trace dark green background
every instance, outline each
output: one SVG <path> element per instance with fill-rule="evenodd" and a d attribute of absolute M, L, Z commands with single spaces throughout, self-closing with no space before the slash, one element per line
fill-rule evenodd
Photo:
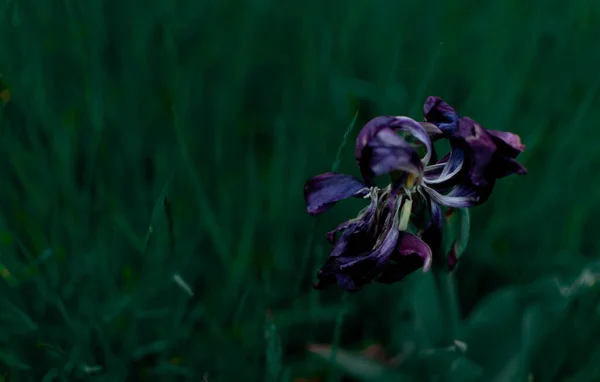
<path fill-rule="evenodd" d="M 306 351 L 307 343 L 334 343 L 351 352 L 379 342 L 393 355 L 406 352 L 400 375 L 369 377 L 397 381 L 600 381 L 600 292 L 593 284 L 597 278 L 600 140 L 600 1 L 382 1 L 169 0 L 140 2 L 107 0 L 59 1 L 4 0 L 0 10 L 0 73 L 13 98 L 0 110 L 0 264 L 8 271 L 0 281 L 0 381 L 120 381 L 124 380 L 199 381 L 205 372 L 209 381 L 289 381 L 299 376 L 323 375 L 335 381 L 341 371 Z M 310 289 L 317 270 L 329 254 L 323 233 L 358 211 L 361 201 L 344 202 L 316 221 L 305 213 L 303 181 L 331 168 L 347 127 L 358 109 L 358 122 L 342 152 L 340 170 L 354 175 L 353 141 L 361 125 L 378 114 L 421 116 L 422 103 L 428 95 L 438 95 L 487 128 L 517 132 L 528 147 L 520 159 L 530 174 L 500 180 L 489 202 L 472 210 L 470 243 L 455 275 L 461 315 L 465 320 L 454 337 L 469 345 L 464 355 L 439 341 L 446 317 L 440 313 L 430 274 L 415 273 L 398 285 L 372 285 L 344 299 L 336 287 L 321 293 Z M 174 280 L 176 274 L 191 287 L 193 298 Z M 271 309 L 273 328 L 265 317 Z"/>

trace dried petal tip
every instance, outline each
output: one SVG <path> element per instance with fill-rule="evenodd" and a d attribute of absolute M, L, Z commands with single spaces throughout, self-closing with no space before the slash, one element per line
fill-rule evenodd
<path fill-rule="evenodd" d="M 363 197 L 368 194 L 368 188 L 359 180 L 351 176 L 329 172 L 314 177 L 308 180 L 305 184 L 304 191 L 304 195 L 307 207 L 308 213 L 312 215 L 316 215 L 325 211 L 332 207 L 338 201 L 352 197 Z"/>
<path fill-rule="evenodd" d="M 425 130 L 430 137 L 435 137 L 439 136 L 443 134 L 443 131 L 434 124 L 429 122 L 419 122 L 419 123 Z"/>
<path fill-rule="evenodd" d="M 520 136 L 509 132 L 493 130 L 487 130 L 490 134 L 494 142 L 497 146 L 500 153 L 511 158 L 515 158 L 521 153 L 525 150 L 526 146 L 521 142 Z"/>

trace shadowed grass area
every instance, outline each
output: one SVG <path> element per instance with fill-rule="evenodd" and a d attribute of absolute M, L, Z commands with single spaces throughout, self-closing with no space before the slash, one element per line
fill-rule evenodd
<path fill-rule="evenodd" d="M 592 280 L 599 249 L 594 216 L 600 211 L 599 185 L 600 94 L 599 2 L 579 0 L 573 2 L 511 1 L 395 2 L 382 0 L 336 4 L 317 1 L 277 2 L 271 0 L 146 2 L 102 1 L 39 3 L 5 0 L 0 17 L 0 204 L 0 380 L 11 381 L 158 381 L 201 380 L 218 381 L 291 380 L 297 376 L 326 375 L 333 381 L 341 375 L 317 357 L 307 354 L 308 343 L 334 343 L 334 349 L 357 350 L 379 342 L 391 353 L 419 359 L 401 368 L 403 380 L 520 381 L 533 375 L 535 381 L 588 381 L 600 378 L 596 364 L 599 293 Z M 501 180 L 488 203 L 472 211 L 470 243 L 455 275 L 463 324 L 457 335 L 470 347 L 460 361 L 430 361 L 426 351 L 437 347 L 442 319 L 431 275 L 416 273 L 397 285 L 373 285 L 343 299 L 337 288 L 318 293 L 310 287 L 330 248 L 322 233 L 358 211 L 352 201 L 315 220 L 306 214 L 302 196 L 304 180 L 336 165 L 344 173 L 357 174 L 353 155 L 355 134 L 366 121 L 383 113 L 421 118 L 421 106 L 427 95 L 438 95 L 488 128 L 518 132 L 527 148 L 521 159 L 530 174 Z M 344 138 L 344 133 L 358 110 L 355 129 Z"/>

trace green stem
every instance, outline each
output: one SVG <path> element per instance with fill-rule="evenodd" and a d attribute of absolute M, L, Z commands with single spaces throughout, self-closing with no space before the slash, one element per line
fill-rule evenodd
<path fill-rule="evenodd" d="M 442 341 L 441 346 L 447 346 L 456 339 L 456 333 L 459 321 L 458 301 L 457 298 L 453 274 L 444 267 L 439 266 L 432 269 L 439 300 L 441 305 L 442 313 L 442 320 L 444 329 L 441 340 Z"/>

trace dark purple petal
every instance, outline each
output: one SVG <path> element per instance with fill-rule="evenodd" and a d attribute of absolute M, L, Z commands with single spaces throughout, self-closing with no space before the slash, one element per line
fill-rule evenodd
<path fill-rule="evenodd" d="M 351 176 L 329 172 L 314 177 L 310 179 L 305 183 L 304 192 L 305 199 L 307 206 L 308 214 L 315 215 L 321 213 L 332 207 L 338 201 L 351 197 L 364 197 L 369 191 L 366 185 L 359 180 Z"/>
<path fill-rule="evenodd" d="M 362 175 L 367 183 L 372 182 L 375 177 L 396 171 L 405 171 L 416 175 L 420 177 L 423 171 L 423 164 L 417 153 L 405 140 L 400 137 L 391 129 L 385 128 L 369 139 L 368 143 L 363 149 L 360 158 L 359 165 Z"/>
<path fill-rule="evenodd" d="M 329 257 L 351 256 L 349 257 L 357 256 L 366 251 L 370 251 L 376 243 L 376 227 L 378 199 L 375 195 L 371 200 L 369 207 L 364 210 L 356 219 L 349 221 L 347 225 L 343 222 L 344 230 L 338 240 L 334 240 L 334 247 Z"/>
<path fill-rule="evenodd" d="M 497 153 L 498 149 L 492 135 L 485 129 L 469 117 L 464 117 L 459 120 L 458 127 L 455 133 L 450 139 L 452 145 L 458 147 L 462 147 L 465 151 L 470 160 L 469 173 L 469 177 L 475 186 L 487 186 L 491 179 L 496 179 L 495 173 L 498 169 L 499 163 L 494 163 L 495 156 L 500 158 L 504 155 L 500 152 Z"/>
<path fill-rule="evenodd" d="M 454 192 L 453 196 L 469 194 L 478 196 L 478 204 L 486 201 L 491 193 L 497 179 L 513 174 L 526 174 L 526 169 L 513 159 L 524 147 L 516 135 L 508 133 L 497 132 L 491 133 L 482 127 L 469 117 L 463 117 L 459 119 L 457 131 L 450 138 L 450 142 L 453 147 L 462 149 L 465 153 L 465 160 L 462 173 L 461 189 Z"/>
<path fill-rule="evenodd" d="M 357 218 L 343 223 L 334 230 L 328 233 L 327 237 L 330 242 L 335 244 L 333 249 L 325 265 L 319 270 L 318 275 L 319 281 L 315 284 L 315 288 L 319 289 L 323 289 L 337 282 L 346 290 L 354 290 L 351 274 L 340 275 L 340 265 L 357 259 L 364 258 L 366 254 L 370 253 L 376 242 L 377 238 L 377 218 L 378 196 L 374 195 L 368 208 L 363 211 Z M 335 241 L 335 236 L 338 232 L 342 232 L 339 238 Z M 372 265 L 365 268 L 374 268 L 375 261 L 371 260 Z"/>
<path fill-rule="evenodd" d="M 425 189 L 435 202 L 448 206 L 462 208 L 483 203 L 489 198 L 497 179 L 513 174 L 526 174 L 528 170 L 514 159 L 525 149 L 518 135 L 509 132 L 486 130 L 469 117 L 460 118 L 454 109 L 438 97 L 428 97 L 424 107 L 424 112 L 426 120 L 433 123 L 441 129 L 449 139 L 452 149 L 450 154 L 439 162 L 426 168 L 424 177 Z"/>
<path fill-rule="evenodd" d="M 355 225 L 350 225 L 337 241 L 333 250 L 325 265 L 321 269 L 317 275 L 319 280 L 314 286 L 318 289 L 322 289 L 336 282 L 344 289 L 348 291 L 356 291 L 373 280 L 382 271 L 382 267 L 386 265 L 389 258 L 393 255 L 399 235 L 397 213 L 399 200 L 395 202 L 391 210 L 396 212 L 384 211 L 385 215 L 383 224 L 376 224 L 381 218 L 376 217 L 377 201 L 373 201 L 372 205 L 363 216 Z"/>
<path fill-rule="evenodd" d="M 456 129 L 459 116 L 455 110 L 455 109 L 438 97 L 433 96 L 429 96 L 424 105 L 424 116 L 426 121 L 434 124 L 446 134 L 452 134 Z"/>
<path fill-rule="evenodd" d="M 314 285 L 316 289 L 323 289 L 336 283 L 345 290 L 352 292 L 359 290 L 361 287 L 371 282 L 379 271 L 377 268 L 377 261 L 375 257 L 371 256 L 369 251 L 364 251 L 353 256 L 347 255 L 335 257 L 330 256 L 325 264 L 319 271 L 317 275 L 318 281 Z"/>
<path fill-rule="evenodd" d="M 393 283 L 401 280 L 409 274 L 421 268 L 426 272 L 430 269 L 432 260 L 432 252 L 429 246 L 423 240 L 412 234 L 404 231 L 400 233 L 397 243 L 395 252 L 388 261 L 383 270 L 381 276 L 377 278 L 377 281 L 383 283 Z"/>

